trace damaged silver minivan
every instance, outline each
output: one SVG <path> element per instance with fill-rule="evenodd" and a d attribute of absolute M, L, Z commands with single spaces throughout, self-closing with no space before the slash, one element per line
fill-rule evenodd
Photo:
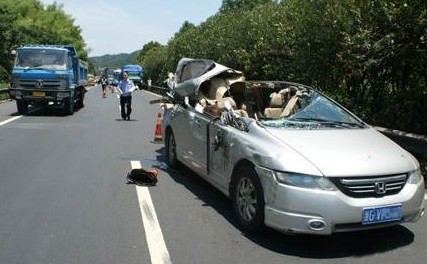
<path fill-rule="evenodd" d="M 332 233 L 377 228 L 408 222 L 416 222 L 424 213 L 424 182 L 418 162 L 413 156 L 350 112 L 317 90 L 301 84 L 281 81 L 246 81 L 242 72 L 226 67 L 211 60 L 183 58 L 178 64 L 175 74 L 170 76 L 168 97 L 163 99 L 166 104 L 163 119 L 163 130 L 167 165 L 174 167 L 181 163 L 202 177 L 230 198 L 238 224 L 244 231 L 255 231 L 264 225 L 286 233 L 302 233 L 328 235 Z"/>

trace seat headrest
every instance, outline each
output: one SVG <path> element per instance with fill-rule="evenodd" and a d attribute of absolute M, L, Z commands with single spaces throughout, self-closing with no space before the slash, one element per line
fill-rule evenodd
<path fill-rule="evenodd" d="M 273 93 L 269 96 L 271 97 L 270 102 L 270 103 L 269 107 L 274 108 L 280 108 L 282 107 L 284 103 L 284 99 L 282 94 L 280 93 Z"/>

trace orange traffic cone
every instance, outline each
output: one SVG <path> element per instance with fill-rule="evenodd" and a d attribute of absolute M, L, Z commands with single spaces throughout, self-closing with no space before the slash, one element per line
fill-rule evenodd
<path fill-rule="evenodd" d="M 161 113 L 158 113 L 158 115 L 156 125 L 154 140 L 155 143 L 162 143 L 163 140 L 162 135 L 162 117 Z"/>

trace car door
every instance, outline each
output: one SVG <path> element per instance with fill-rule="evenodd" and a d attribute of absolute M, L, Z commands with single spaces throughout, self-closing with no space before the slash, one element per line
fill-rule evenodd
<path fill-rule="evenodd" d="M 193 169 L 201 176 L 207 176 L 207 150 L 208 138 L 207 136 L 209 123 L 210 123 L 212 118 L 207 114 L 196 111 L 192 112 L 193 118 L 191 136 L 192 134 L 190 145 L 190 150 L 193 158 L 192 161 L 195 164 L 192 164 Z"/>
<path fill-rule="evenodd" d="M 209 121 L 207 117 L 203 114 L 196 111 L 195 108 L 189 105 L 181 105 L 173 112 L 173 122 L 172 127 L 175 138 L 177 155 L 180 161 L 201 176 L 206 176 L 206 128 Z"/>
<path fill-rule="evenodd" d="M 227 188 L 228 179 L 227 176 L 232 162 L 230 158 L 230 149 L 234 143 L 230 142 L 229 137 L 230 133 L 234 128 L 223 124 L 217 119 L 210 123 L 208 127 L 208 136 L 209 140 L 207 146 L 207 175 L 208 180 L 221 188 Z"/>
<path fill-rule="evenodd" d="M 189 166 L 192 163 L 189 157 L 190 147 L 189 142 L 191 142 L 192 135 L 190 134 L 192 125 L 193 122 L 189 111 L 187 106 L 178 104 L 172 110 L 168 112 L 170 123 L 175 140 L 176 144 L 176 150 L 177 158 L 184 164 Z"/>

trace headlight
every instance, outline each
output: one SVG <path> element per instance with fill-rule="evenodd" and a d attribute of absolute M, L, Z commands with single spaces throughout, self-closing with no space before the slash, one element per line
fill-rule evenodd
<path fill-rule="evenodd" d="M 280 172 L 275 172 L 274 174 L 277 181 L 284 184 L 303 188 L 316 189 L 322 190 L 333 191 L 337 189 L 327 178 L 319 176 L 310 175 L 294 173 Z"/>
<path fill-rule="evenodd" d="M 407 182 L 410 184 L 416 184 L 423 180 L 423 176 L 420 169 L 418 169 L 414 171 L 409 174 L 409 177 Z"/>

